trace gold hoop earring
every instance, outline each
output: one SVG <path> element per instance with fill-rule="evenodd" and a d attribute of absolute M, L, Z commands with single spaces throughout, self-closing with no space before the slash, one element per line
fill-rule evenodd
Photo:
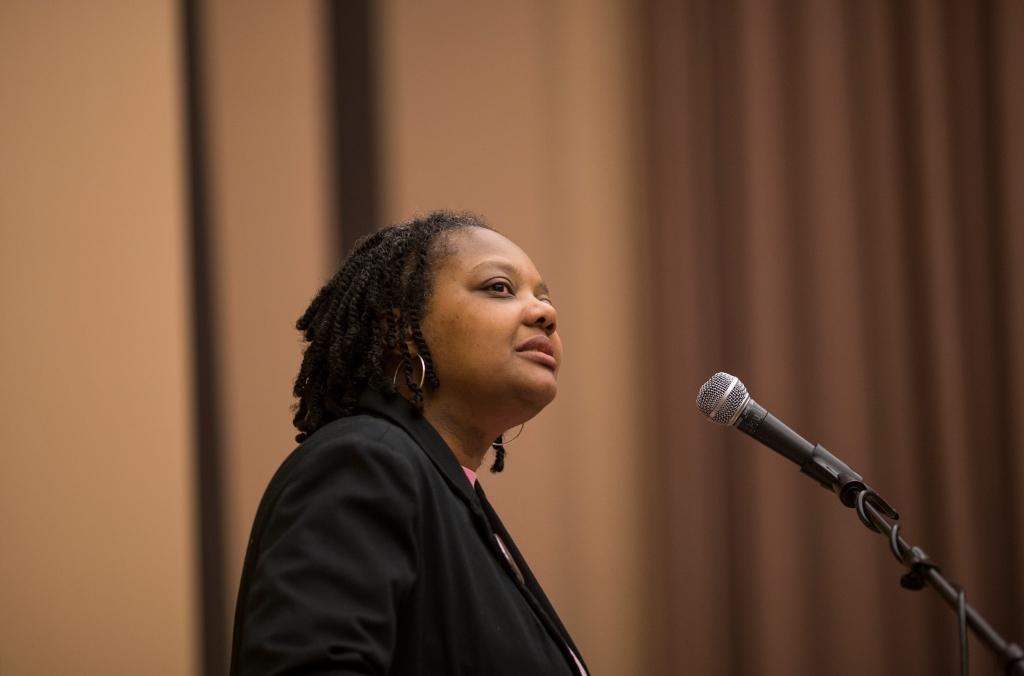
<path fill-rule="evenodd" d="M 421 377 L 418 385 L 421 390 L 425 379 L 425 370 L 426 372 L 425 362 L 422 356 L 418 353 L 412 353 L 412 355 L 419 359 L 421 366 Z M 397 377 L 399 372 L 404 364 L 404 361 L 398 365 L 398 366 L 393 377 L 393 382 L 397 388 Z"/>
<path fill-rule="evenodd" d="M 522 423 L 519 430 L 515 436 L 507 441 L 502 440 L 504 435 L 500 435 L 492 444 L 492 447 L 496 448 L 502 448 L 518 439 L 522 432 L 525 426 L 525 423 Z"/>

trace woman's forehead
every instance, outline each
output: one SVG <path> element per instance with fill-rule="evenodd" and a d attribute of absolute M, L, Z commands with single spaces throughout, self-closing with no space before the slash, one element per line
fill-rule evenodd
<path fill-rule="evenodd" d="M 449 244 L 453 251 L 450 262 L 455 262 L 461 269 L 470 270 L 487 261 L 504 262 L 506 266 L 519 269 L 526 273 L 537 274 L 534 264 L 527 254 L 513 242 L 497 232 L 481 228 L 465 228 L 451 234 Z"/>

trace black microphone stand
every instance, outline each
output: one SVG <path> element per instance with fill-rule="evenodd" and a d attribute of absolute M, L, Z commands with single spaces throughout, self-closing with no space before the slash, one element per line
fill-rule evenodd
<path fill-rule="evenodd" d="M 882 514 L 898 519 L 896 512 L 874 491 L 857 478 L 841 475 L 831 488 L 838 494 L 844 505 L 855 507 L 860 520 L 871 530 L 887 537 L 893 555 L 908 569 L 899 582 L 905 589 L 918 590 L 928 586 L 935 590 L 945 602 L 959 614 L 960 627 L 961 674 L 967 675 L 967 627 L 971 629 L 978 638 L 996 657 L 1001 670 L 1006 676 L 1024 676 L 1024 651 L 1021 647 L 1002 638 L 977 611 L 966 603 L 964 590 L 951 583 L 942 575 L 938 566 L 918 547 L 912 546 L 899 535 L 900 524 L 890 524 Z"/>
<path fill-rule="evenodd" d="M 800 471 L 837 495 L 844 506 L 855 509 L 862 523 L 872 531 L 887 536 L 892 554 L 908 569 L 899 582 L 904 588 L 916 591 L 930 585 L 958 614 L 960 633 L 960 663 L 962 676 L 968 675 L 967 628 L 971 629 L 987 648 L 994 653 L 1005 676 L 1024 676 L 1024 651 L 1016 644 L 1007 642 L 967 603 L 964 590 L 951 583 L 942 576 L 939 567 L 918 547 L 912 546 L 899 536 L 900 525 L 888 523 L 887 519 L 899 520 L 899 514 L 880 495 L 863 482 L 862 477 L 820 445 L 813 446 L 769 413 L 752 399 L 743 384 L 734 376 L 719 372 L 702 386 L 698 394 L 697 405 L 704 416 L 714 423 L 733 426 L 800 466 Z"/>

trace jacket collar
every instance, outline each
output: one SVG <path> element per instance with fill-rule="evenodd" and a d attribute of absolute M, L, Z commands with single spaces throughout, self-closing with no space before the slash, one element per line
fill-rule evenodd
<path fill-rule="evenodd" d="M 360 396 L 358 406 L 362 409 L 373 412 L 387 418 L 399 426 L 411 436 L 425 452 L 446 480 L 456 492 L 472 505 L 474 511 L 482 514 L 479 498 L 469 483 L 461 465 L 448 445 L 426 418 L 418 414 L 409 401 L 398 395 L 388 398 L 374 388 L 367 387 Z"/>
<path fill-rule="evenodd" d="M 578 657 L 579 653 L 516 546 L 488 501 L 479 482 L 474 489 L 470 485 L 461 466 L 450 448 L 440 435 L 424 417 L 418 414 L 409 402 L 403 397 L 396 395 L 389 400 L 377 390 L 367 387 L 360 396 L 358 404 L 360 409 L 385 417 L 399 426 L 411 436 L 425 452 L 455 492 L 467 501 L 484 536 L 493 552 L 502 560 L 503 556 L 493 538 L 496 532 L 506 546 L 525 578 L 519 587 L 531 607 L 546 627 L 556 637 L 560 651 L 569 650 Z M 576 673 L 573 655 L 565 655 L 572 672 Z M 514 576 L 509 565 L 509 575 Z"/>

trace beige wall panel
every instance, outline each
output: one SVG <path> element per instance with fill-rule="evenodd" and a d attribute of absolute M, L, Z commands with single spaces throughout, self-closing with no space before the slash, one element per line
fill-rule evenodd
<path fill-rule="evenodd" d="M 324 53 L 320 4 L 309 0 L 301 2 L 209 0 L 206 12 L 207 95 L 210 137 L 212 234 L 214 238 L 219 349 L 222 368 L 228 568 L 227 589 L 229 615 L 233 611 L 246 544 L 258 503 L 274 471 L 295 446 L 290 412 L 292 383 L 301 361 L 300 335 L 293 325 L 329 274 L 332 255 L 325 196 Z"/>
<path fill-rule="evenodd" d="M 642 313 L 637 305 L 642 219 L 638 212 L 638 91 L 640 67 L 635 59 L 637 18 L 625 0 L 586 2 L 523 0 L 503 2 L 384 0 L 378 17 L 383 153 L 382 188 L 386 221 L 393 222 L 438 208 L 466 209 L 477 213 L 524 248 L 551 286 L 566 349 L 556 403 L 526 425 L 522 438 L 509 448 L 505 473 L 480 477 L 595 674 L 646 674 L 646 628 L 644 620 L 644 463 L 637 395 L 641 390 L 637 332 Z"/>
<path fill-rule="evenodd" d="M 189 412 L 188 287 L 184 217 L 178 2 L 5 2 L 0 5 L 0 343 L 0 674 L 5 676 L 147 674 L 195 674 L 195 610 L 191 424 Z"/>

